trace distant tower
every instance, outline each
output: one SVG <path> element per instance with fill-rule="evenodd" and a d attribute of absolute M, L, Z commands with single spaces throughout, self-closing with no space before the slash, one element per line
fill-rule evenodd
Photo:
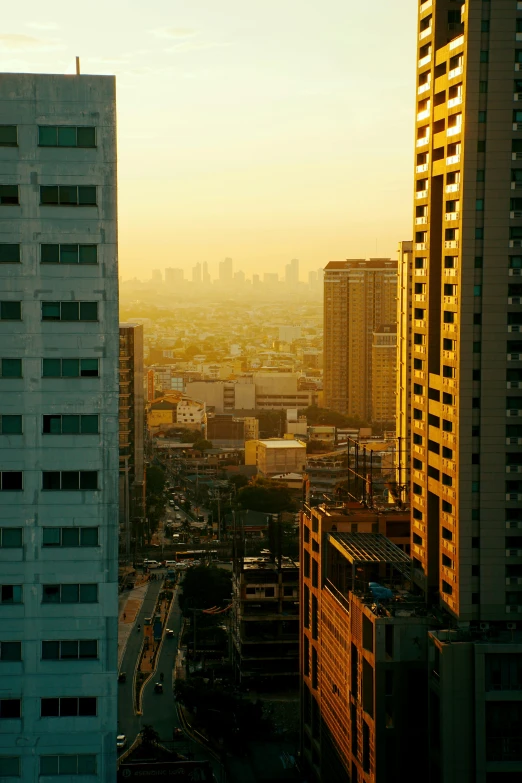
<path fill-rule="evenodd" d="M 299 283 L 299 259 L 292 259 L 290 263 L 285 266 L 285 284 L 294 286 Z"/>
<path fill-rule="evenodd" d="M 204 284 L 208 284 L 211 282 L 211 278 L 209 273 L 208 270 L 208 263 L 204 262 L 202 266 L 202 279 Z"/>
<path fill-rule="evenodd" d="M 182 285 L 184 281 L 184 270 L 179 268 L 165 268 L 165 283 L 172 285 Z"/>
<path fill-rule="evenodd" d="M 197 263 L 192 269 L 192 282 L 196 284 L 200 284 L 202 281 L 202 268 L 201 263 Z"/>
<path fill-rule="evenodd" d="M 222 283 L 230 283 L 233 278 L 233 262 L 232 258 L 227 257 L 223 261 L 219 263 L 219 281 Z"/>
<path fill-rule="evenodd" d="M 162 282 L 163 278 L 161 270 L 157 269 L 153 269 L 155 270 L 152 270 L 152 278 L 151 278 L 153 282 Z"/>

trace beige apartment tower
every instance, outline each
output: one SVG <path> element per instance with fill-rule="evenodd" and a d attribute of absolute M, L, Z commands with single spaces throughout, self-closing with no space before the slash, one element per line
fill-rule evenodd
<path fill-rule="evenodd" d="M 324 407 L 367 421 L 373 420 L 372 403 L 372 351 L 373 333 L 380 324 L 396 324 L 397 311 L 396 306 L 397 262 L 390 258 L 376 259 L 351 259 L 327 264 L 324 274 Z M 395 388 L 394 384 L 390 390 L 392 396 Z"/>
<path fill-rule="evenodd" d="M 430 780 L 461 783 L 521 780 L 522 776 L 522 344 L 522 102 L 522 4 L 516 0 L 474 1 L 462 5 L 451 0 L 428 0 L 420 5 L 418 30 L 412 315 L 411 459 L 412 551 L 416 582 L 445 610 L 447 630 L 431 633 L 430 722 Z"/>

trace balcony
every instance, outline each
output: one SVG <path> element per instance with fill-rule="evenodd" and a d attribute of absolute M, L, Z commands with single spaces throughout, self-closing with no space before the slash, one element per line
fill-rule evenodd
<path fill-rule="evenodd" d="M 509 408 L 511 409 L 506 409 L 506 416 L 511 418 L 514 417 L 520 417 L 522 414 L 522 410 L 515 408 Z"/>
<path fill-rule="evenodd" d="M 451 277 L 453 276 L 454 277 L 458 276 L 458 270 L 454 268 L 444 268 L 444 274 Z"/>
<path fill-rule="evenodd" d="M 522 63 L 517 63 L 519 62 L 515 63 L 515 71 L 521 71 L 522 69 L 521 67 Z"/>
<path fill-rule="evenodd" d="M 514 122 L 512 125 L 513 132 L 514 131 L 518 131 L 522 130 L 522 123 L 518 122 Z"/>
<path fill-rule="evenodd" d="M 519 353 L 508 353 L 507 356 L 507 361 L 522 361 L 522 355 Z M 509 411 L 507 415 L 511 415 L 509 413 Z"/>
<path fill-rule="evenodd" d="M 445 220 L 448 221 L 454 221 L 459 220 L 460 216 L 460 212 L 449 212 L 445 213 Z"/>
<path fill-rule="evenodd" d="M 417 113 L 417 121 L 428 119 L 430 115 L 430 109 L 428 106 L 428 108 L 422 111 Z"/>
<path fill-rule="evenodd" d="M 445 187 L 445 192 L 448 193 L 458 192 L 460 189 L 460 182 L 454 182 L 456 183 L 447 184 Z"/>
<path fill-rule="evenodd" d="M 417 139 L 416 144 L 417 148 L 425 145 L 428 144 L 429 140 L 429 134 L 427 135 Z"/>
<path fill-rule="evenodd" d="M 447 249 L 458 249 L 459 245 L 459 240 L 445 240 L 444 243 L 444 247 Z"/>
<path fill-rule="evenodd" d="M 456 360 L 456 352 L 454 351 L 447 350 L 443 350 L 442 353 L 443 358 L 451 360 Z"/>
<path fill-rule="evenodd" d="M 522 10 L 522 0 L 517 0 L 517 10 Z"/>
<path fill-rule="evenodd" d="M 518 296 L 514 296 L 516 297 L 508 297 L 508 305 L 518 305 L 522 304 L 522 297 Z"/>
<path fill-rule="evenodd" d="M 413 372 L 415 378 L 425 379 L 425 372 L 422 370 L 415 369 Z M 423 429 L 423 425 L 421 421 L 420 424 L 420 428 Z M 414 425 L 414 426 L 418 426 L 418 424 L 415 420 Z"/>
<path fill-rule="evenodd" d="M 415 220 L 415 225 L 423 225 L 427 224 L 427 216 L 422 216 L 420 217 L 416 217 Z"/>
<path fill-rule="evenodd" d="M 427 190 L 424 190 L 420 191 L 416 191 L 415 197 L 417 198 L 415 199 L 427 198 L 428 192 Z"/>
<path fill-rule="evenodd" d="M 423 40 L 430 36 L 432 34 L 433 28 L 431 24 L 430 25 L 419 33 L 419 40 Z"/>
<path fill-rule="evenodd" d="M 414 352 L 421 355 L 426 354 L 426 347 L 423 345 L 414 344 Z"/>
<path fill-rule="evenodd" d="M 509 613 L 513 613 L 518 614 L 522 613 L 522 605 L 507 605 L 506 608 L 506 612 Z"/>
<path fill-rule="evenodd" d="M 509 474 L 518 473 L 522 473 L 522 465 L 507 465 L 506 468 L 506 473 L 511 473 Z"/>
<path fill-rule="evenodd" d="M 431 84 L 431 80 L 428 80 L 423 84 L 418 87 L 418 95 L 420 95 L 430 90 Z"/>
<path fill-rule="evenodd" d="M 508 326 L 508 333 L 521 333 L 522 329 L 521 325 L 515 324 L 511 324 L 509 325 Z"/>
<path fill-rule="evenodd" d="M 423 268 L 416 268 L 414 271 L 415 276 L 426 276 L 427 272 L 426 268 L 422 267 Z"/>
<path fill-rule="evenodd" d="M 455 154 L 457 155 L 448 156 L 446 159 L 446 164 L 448 165 L 452 165 L 460 163 L 461 158 L 460 154 Z"/>
<path fill-rule="evenodd" d="M 518 42 L 522 41 L 522 33 L 520 32 L 516 32 L 516 36 L 515 40 Z"/>
<path fill-rule="evenodd" d="M 459 304 L 458 303 L 458 297 L 454 296 L 444 296 L 443 299 L 444 304 L 455 305 Z"/>
<path fill-rule="evenodd" d="M 464 44 L 464 35 L 461 35 L 449 42 L 449 50 L 452 51 L 457 48 Z"/>
<path fill-rule="evenodd" d="M 448 80 L 450 80 L 458 76 L 462 75 L 463 71 L 463 67 L 462 66 L 458 66 L 448 72 Z"/>
<path fill-rule="evenodd" d="M 456 106 L 462 104 L 462 97 L 463 96 L 459 95 L 447 101 L 447 105 L 448 109 Z"/>
<path fill-rule="evenodd" d="M 518 93 L 518 92 L 513 94 L 513 100 L 517 102 L 522 100 L 522 93 Z"/>
<path fill-rule="evenodd" d="M 432 58 L 431 53 L 424 57 L 419 59 L 418 63 L 418 67 L 420 68 L 430 63 Z"/>
<path fill-rule="evenodd" d="M 512 152 L 512 160 L 522 160 L 522 152 Z"/>
<path fill-rule="evenodd" d="M 414 294 L 414 301 L 420 303 L 424 303 L 426 300 L 426 295 L 424 294 Z"/>
<path fill-rule="evenodd" d="M 421 242 L 419 243 L 415 243 L 415 250 L 418 251 L 423 251 L 427 249 L 427 243 L 425 242 Z"/>
<path fill-rule="evenodd" d="M 452 136 L 460 134 L 462 130 L 462 123 L 457 123 L 456 125 L 452 126 L 447 129 L 447 136 Z"/>
<path fill-rule="evenodd" d="M 522 217 L 522 211 L 510 211 L 510 218 L 513 219 L 521 219 Z"/>
<path fill-rule="evenodd" d="M 509 276 L 521 276 L 522 274 L 522 269 L 520 268 L 510 268 L 508 271 Z"/>
<path fill-rule="evenodd" d="M 453 333 L 457 331 L 457 325 L 454 323 L 443 323 L 442 325 L 443 331 L 451 332 Z"/>
<path fill-rule="evenodd" d="M 419 11 L 421 16 L 432 6 L 432 0 L 426 0 L 425 2 L 420 5 L 420 7 Z"/>
<path fill-rule="evenodd" d="M 427 163 L 419 165 L 416 166 L 416 173 L 423 173 L 428 171 L 429 164 Z"/>
<path fill-rule="evenodd" d="M 415 319 L 414 322 L 414 326 L 417 328 L 426 328 L 426 320 L 424 319 Z"/>
<path fill-rule="evenodd" d="M 521 389 L 522 387 L 522 382 L 520 381 L 507 381 L 507 389 Z M 521 443 L 522 439 L 515 438 L 515 442 L 517 442 Z M 509 443 L 509 438 L 508 441 Z"/>

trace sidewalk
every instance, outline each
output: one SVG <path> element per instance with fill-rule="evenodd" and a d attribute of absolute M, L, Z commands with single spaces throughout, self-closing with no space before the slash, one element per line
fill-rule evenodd
<path fill-rule="evenodd" d="M 118 602 L 119 615 L 118 630 L 118 668 L 120 668 L 123 658 L 128 639 L 134 626 L 135 619 L 138 615 L 149 587 L 150 583 L 148 581 L 130 591 L 120 594 Z"/>

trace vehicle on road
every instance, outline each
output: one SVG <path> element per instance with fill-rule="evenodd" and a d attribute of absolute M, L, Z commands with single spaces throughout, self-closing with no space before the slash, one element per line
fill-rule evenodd
<path fill-rule="evenodd" d="M 168 627 L 165 632 L 166 637 L 172 638 L 174 636 L 174 632 L 172 629 L 168 629 Z"/>
<path fill-rule="evenodd" d="M 160 682 L 156 682 L 155 684 L 154 691 L 157 693 L 163 694 L 163 683 Z"/>
<path fill-rule="evenodd" d="M 144 566 L 148 568 L 157 568 L 161 565 L 160 564 L 157 560 L 151 560 L 148 559 L 144 560 Z"/>
<path fill-rule="evenodd" d="M 118 735 L 116 739 L 117 741 L 117 748 L 118 750 L 122 750 L 126 747 L 127 743 L 127 739 L 125 735 Z"/>
<path fill-rule="evenodd" d="M 177 520 L 181 520 L 182 518 L 180 514 L 176 514 L 175 519 Z"/>
<path fill-rule="evenodd" d="M 176 511 L 179 511 L 180 509 L 178 505 L 175 505 L 174 508 Z"/>
<path fill-rule="evenodd" d="M 173 500 L 169 500 L 169 506 L 173 507 L 175 505 Z"/>

